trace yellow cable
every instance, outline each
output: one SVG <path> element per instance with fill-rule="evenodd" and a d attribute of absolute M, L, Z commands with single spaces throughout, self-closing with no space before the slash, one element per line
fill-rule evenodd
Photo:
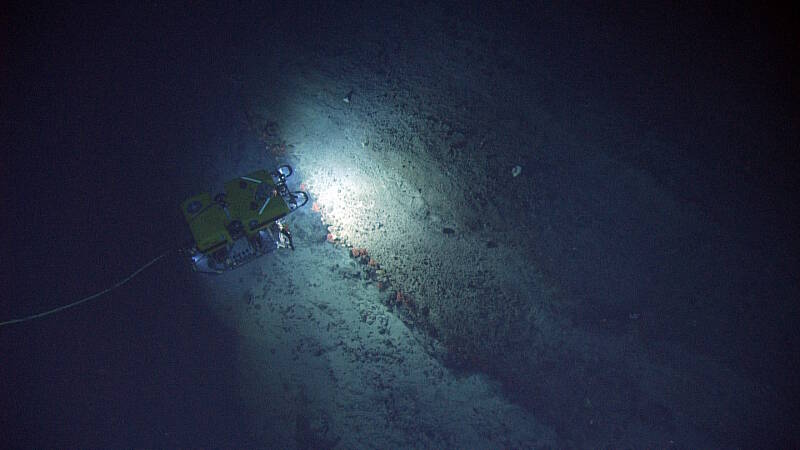
<path fill-rule="evenodd" d="M 171 252 L 171 250 L 160 255 L 141 267 L 130 275 L 112 286 L 100 292 L 72 303 L 58 307 L 54 309 L 21 318 L 0 322 L 0 327 L 13 324 L 30 321 L 31 320 L 47 316 L 89 301 L 104 295 L 125 284 L 140 273 Z"/>

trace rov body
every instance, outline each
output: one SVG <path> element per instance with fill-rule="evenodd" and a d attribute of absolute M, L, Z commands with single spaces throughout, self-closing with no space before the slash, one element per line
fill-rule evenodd
<path fill-rule="evenodd" d="M 307 203 L 308 195 L 302 191 L 290 192 L 285 180 L 293 174 L 292 166 L 284 165 L 273 171 L 259 170 L 233 179 L 225 183 L 224 192 L 212 196 L 207 192 L 190 197 L 181 204 L 181 210 L 192 234 L 193 241 L 187 250 L 193 270 L 206 273 L 221 273 L 234 269 L 278 248 L 294 248 L 288 227 L 284 222 L 285 217 Z"/>

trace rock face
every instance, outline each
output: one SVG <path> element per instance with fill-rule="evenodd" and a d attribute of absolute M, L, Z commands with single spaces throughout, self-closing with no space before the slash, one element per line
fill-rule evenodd
<path fill-rule="evenodd" d="M 658 173 L 629 154 L 632 145 L 678 156 L 680 152 L 625 125 L 625 119 L 604 110 L 569 106 L 570 99 L 545 69 L 502 45 L 503 32 L 482 27 L 474 20 L 450 21 L 447 12 L 430 4 L 424 13 L 396 22 L 391 15 L 377 19 L 381 26 L 353 31 L 333 27 L 326 31 L 341 38 L 315 42 L 313 50 L 298 42 L 298 58 L 281 60 L 281 77 L 249 83 L 247 92 L 259 101 L 260 114 L 278 122 L 289 160 L 314 200 L 314 207 L 297 216 L 299 232 L 315 252 L 359 253 L 337 267 L 312 258 L 316 270 L 340 275 L 341 280 L 369 285 L 372 294 L 341 290 L 335 300 L 363 304 L 356 322 L 338 322 L 344 336 L 316 340 L 321 356 L 337 352 L 337 361 L 386 365 L 377 372 L 413 370 L 478 371 L 501 383 L 508 398 L 531 411 L 551 430 L 560 430 L 559 447 L 733 446 L 778 429 L 766 421 L 751 435 L 746 426 L 753 407 L 766 415 L 790 409 L 775 392 L 760 392 L 738 359 L 742 351 L 755 361 L 764 359 L 745 337 L 763 328 L 773 313 L 755 314 L 751 324 L 717 308 L 739 292 L 724 281 L 709 286 L 707 279 L 732 281 L 732 275 L 715 270 L 730 260 L 744 260 L 747 268 L 772 265 L 736 242 L 735 235 L 710 219 L 699 203 L 687 201 Z M 420 362 L 381 340 L 412 328 L 437 344 L 424 346 L 436 361 Z M 397 403 L 420 397 L 396 391 L 384 398 L 383 418 L 414 422 L 398 411 L 424 411 L 422 404 Z M 328 317 L 335 308 L 322 297 L 283 313 Z M 374 331 L 377 342 L 330 346 L 329 339 L 354 342 L 348 327 L 357 325 Z M 688 163 L 684 168 L 668 167 L 680 179 L 697 170 Z M 304 429 L 323 429 L 323 419 L 301 421 Z M 373 380 L 376 386 L 394 386 L 399 376 Z M 409 26 L 422 41 L 398 39 Z M 434 433 L 431 446 L 449 442 Z M 330 281 L 313 281 L 312 287 L 329 286 Z M 317 324 L 329 330 L 334 318 Z M 308 286 L 291 291 L 305 297 Z M 757 281 L 743 269 L 736 273 Z"/>
<path fill-rule="evenodd" d="M 204 280 L 204 291 L 221 319 L 237 329 L 241 339 L 239 362 L 241 395 L 250 409 L 248 429 L 255 442 L 271 447 L 290 448 L 366 448 L 413 447 L 442 448 L 491 447 L 539 447 L 556 445 L 555 434 L 528 412 L 504 398 L 496 383 L 481 374 L 460 374 L 445 366 L 446 348 L 413 325 L 407 294 L 393 291 L 390 302 L 383 302 L 369 263 L 361 262 L 362 250 L 358 257 L 310 236 L 326 231 L 313 213 L 295 219 L 295 230 L 304 230 L 304 238 L 296 237 L 297 251 L 272 254 L 249 265 L 238 274 L 232 273 Z"/>

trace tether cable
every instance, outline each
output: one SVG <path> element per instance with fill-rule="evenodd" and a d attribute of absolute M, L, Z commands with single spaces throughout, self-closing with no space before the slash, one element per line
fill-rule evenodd
<path fill-rule="evenodd" d="M 102 296 L 118 288 L 127 283 L 143 271 L 173 251 L 172 249 L 156 257 L 122 280 L 110 287 L 102 291 L 69 304 L 64 305 L 50 310 L 24 317 L 0 322 L 0 327 L 13 324 L 25 322 L 47 316 L 79 305 Z"/>

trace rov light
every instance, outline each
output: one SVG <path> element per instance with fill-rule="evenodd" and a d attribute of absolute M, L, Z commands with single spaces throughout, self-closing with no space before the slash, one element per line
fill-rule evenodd
<path fill-rule="evenodd" d="M 317 178 L 315 185 L 316 201 L 323 210 L 326 221 L 333 223 L 344 229 L 351 227 L 358 219 L 357 214 L 364 211 L 369 202 L 368 198 L 372 196 L 370 186 L 361 178 L 357 176 L 355 171 L 340 170 L 330 171 L 326 176 Z"/>

